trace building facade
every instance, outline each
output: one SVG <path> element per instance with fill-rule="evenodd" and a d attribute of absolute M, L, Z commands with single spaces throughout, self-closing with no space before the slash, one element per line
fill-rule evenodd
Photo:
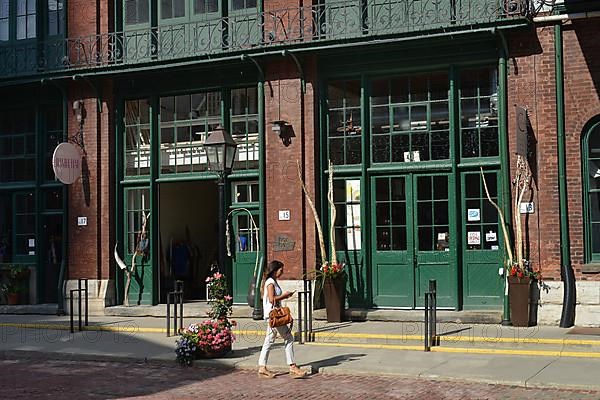
<path fill-rule="evenodd" d="M 220 241 L 226 241 L 230 253 L 224 266 L 237 304 L 246 303 L 249 284 L 266 260 L 281 259 L 286 265 L 287 286 L 298 287 L 322 261 L 312 213 L 301 186 L 304 181 L 319 212 L 328 244 L 346 266 L 346 302 L 348 309 L 421 309 L 429 279 L 437 279 L 439 308 L 506 313 L 505 278 L 502 273 L 507 257 L 502 221 L 490 199 L 501 208 L 512 245 L 518 214 L 524 238 L 523 255 L 544 278 L 536 293 L 537 323 L 595 324 L 600 307 L 600 209 L 596 186 L 600 130 L 600 47 L 595 39 L 600 19 L 593 1 L 418 0 L 286 2 L 271 0 L 122 0 L 90 2 L 71 0 L 0 0 L 0 234 L 3 265 L 27 265 L 28 289 L 21 302 L 62 304 L 78 278 L 88 278 L 95 310 L 124 303 L 125 276 L 115 263 L 115 253 L 130 266 L 146 219 L 146 238 L 128 294 L 129 304 L 152 305 L 164 303 L 176 280 L 184 280 L 186 300 L 206 300 L 205 280 L 216 264 Z M 220 126 L 228 130 L 238 145 L 233 172 L 225 179 L 226 238 L 218 236 L 219 206 L 217 177 L 208 168 L 203 141 Z M 66 186 L 55 180 L 52 165 L 53 149 L 63 140 L 77 144 L 82 155 L 82 177 Z M 532 176 L 516 209 L 514 181 L 518 159 L 526 161 Z M 327 197 L 331 168 L 336 220 L 329 217 Z M 525 152 L 517 134 L 526 131 Z M 331 226 L 335 232 L 334 244 L 328 234 Z"/>

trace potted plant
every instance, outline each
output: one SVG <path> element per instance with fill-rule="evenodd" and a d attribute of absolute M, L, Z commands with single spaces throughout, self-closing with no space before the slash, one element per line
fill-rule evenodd
<path fill-rule="evenodd" d="M 480 166 L 480 171 L 486 195 L 489 201 L 497 210 L 504 239 L 506 254 L 506 261 L 504 265 L 504 275 L 508 289 L 508 295 L 512 326 L 523 327 L 529 326 L 529 309 L 531 282 L 541 280 L 541 271 L 532 269 L 530 262 L 526 259 L 524 254 L 523 235 L 520 210 L 520 205 L 531 182 L 531 171 L 524 155 L 517 155 L 517 159 L 515 176 L 512 182 L 515 194 L 512 206 L 514 215 L 515 235 L 513 243 L 506 227 L 504 214 L 497 203 L 493 201 L 490 195 L 484 173 Z"/>
<path fill-rule="evenodd" d="M 194 359 L 199 358 L 210 358 L 221 357 L 231 351 L 233 341 L 235 340 L 232 329 L 237 323 L 233 320 L 229 320 L 232 310 L 232 298 L 228 293 L 228 288 L 225 276 L 219 272 L 217 272 L 207 278 L 206 281 L 208 287 L 211 309 L 208 313 L 209 319 L 199 323 L 194 323 L 190 325 L 181 332 L 181 337 L 177 340 L 175 352 L 177 361 L 183 365 L 191 365 Z"/>
<path fill-rule="evenodd" d="M 301 177 L 300 168 L 298 163 L 298 177 L 310 208 L 313 214 L 318 235 L 321 254 L 322 259 L 321 264 L 316 270 L 316 277 L 321 280 L 323 289 L 328 322 L 342 322 L 344 317 L 345 302 L 344 287 L 345 289 L 344 275 L 344 264 L 339 262 L 337 258 L 335 246 L 336 241 L 335 236 L 336 209 L 333 197 L 333 164 L 329 159 L 328 172 L 328 190 L 327 195 L 330 217 L 330 256 L 331 262 L 326 259 L 327 255 L 323 232 L 320 219 L 310 195 Z"/>
<path fill-rule="evenodd" d="M 26 285 L 25 274 L 26 268 L 19 265 L 10 265 L 7 270 L 9 272 L 5 274 L 5 279 L 0 286 L 0 291 L 4 297 L 4 301 L 9 305 L 14 305 L 19 304 L 19 295 L 26 290 Z"/>

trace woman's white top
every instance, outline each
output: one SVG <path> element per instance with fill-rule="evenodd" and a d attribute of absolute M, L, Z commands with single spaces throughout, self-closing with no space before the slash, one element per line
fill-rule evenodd
<path fill-rule="evenodd" d="M 274 287 L 276 296 L 280 296 L 282 294 L 282 290 L 274 278 L 268 278 L 265 282 L 263 292 L 263 301 L 264 319 L 268 321 L 270 311 L 273 309 L 273 304 L 270 302 L 268 294 L 268 285 L 272 284 Z"/>

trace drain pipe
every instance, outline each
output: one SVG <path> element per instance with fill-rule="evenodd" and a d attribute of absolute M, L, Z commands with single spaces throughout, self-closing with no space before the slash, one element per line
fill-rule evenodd
<path fill-rule="evenodd" d="M 554 28 L 555 56 L 555 71 L 557 122 L 557 139 L 559 186 L 560 232 L 561 242 L 561 274 L 564 285 L 563 298 L 563 304 L 560 327 L 564 328 L 573 326 L 575 318 L 576 289 L 574 272 L 571 264 L 568 217 L 567 190 L 566 184 L 565 123 L 564 84 L 563 57 L 563 45 L 562 28 L 560 24 L 556 24 Z"/>

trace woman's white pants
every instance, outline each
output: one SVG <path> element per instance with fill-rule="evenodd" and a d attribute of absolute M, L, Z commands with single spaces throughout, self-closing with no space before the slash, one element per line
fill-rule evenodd
<path fill-rule="evenodd" d="M 284 325 L 276 328 L 267 327 L 266 335 L 259 358 L 259 366 L 266 366 L 268 361 L 269 353 L 278 333 L 284 340 L 286 359 L 288 365 L 295 364 L 293 346 L 294 338 L 288 325 Z"/>

